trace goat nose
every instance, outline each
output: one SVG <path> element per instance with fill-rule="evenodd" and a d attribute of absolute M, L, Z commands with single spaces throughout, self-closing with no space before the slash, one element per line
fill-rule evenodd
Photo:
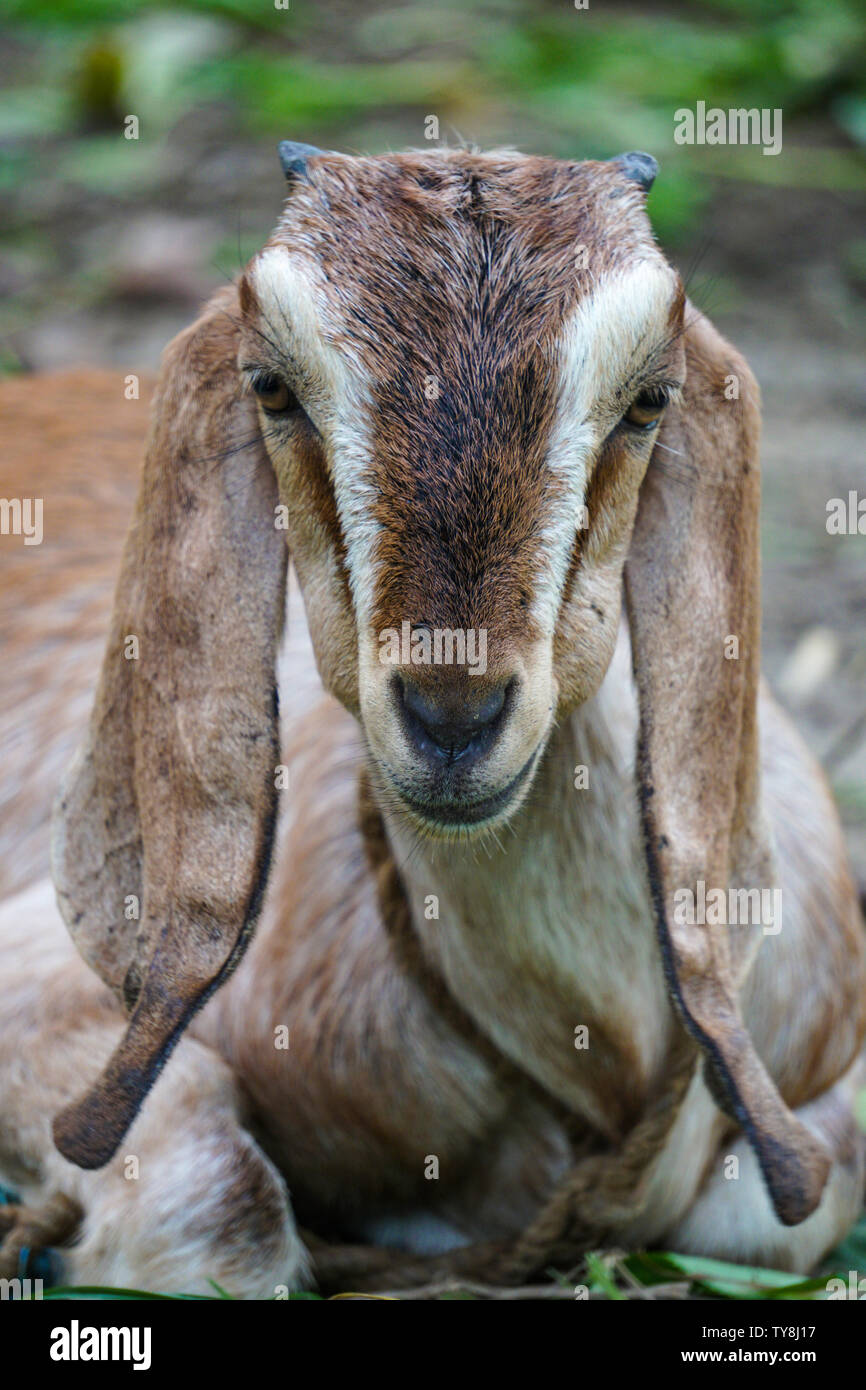
<path fill-rule="evenodd" d="M 397 678 L 405 726 L 420 751 L 439 757 L 457 760 L 471 754 L 479 756 L 491 742 L 501 719 L 513 682 L 483 683 L 483 688 L 448 691 L 424 689 L 410 677 L 402 675 Z"/>

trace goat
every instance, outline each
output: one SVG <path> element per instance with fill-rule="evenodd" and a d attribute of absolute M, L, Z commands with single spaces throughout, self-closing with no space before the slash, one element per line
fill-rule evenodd
<path fill-rule="evenodd" d="M 758 389 L 746 363 L 691 304 L 653 237 L 644 205 L 656 164 L 645 154 L 592 163 L 460 150 L 356 158 L 285 143 L 286 209 L 267 245 L 166 351 L 90 724 L 57 800 L 52 847 L 53 883 L 31 883 L 0 912 L 0 1174 L 24 1193 L 4 1256 L 62 1212 L 68 1280 L 205 1292 L 212 1277 L 235 1295 L 257 1299 L 306 1280 L 397 1287 L 446 1271 L 515 1281 L 602 1243 L 652 1244 L 794 1269 L 811 1268 L 855 1220 L 862 1198 L 866 1147 L 853 1118 L 866 1022 L 863 929 L 837 816 L 821 772 L 760 679 Z M 485 669 L 406 658 L 404 622 L 414 644 L 434 629 L 485 634 Z M 687 920 L 680 899 L 725 900 L 779 891 L 783 920 Z M 51 704 L 65 741 L 64 688 L 55 683 Z M 53 562 L 76 583 L 72 557 L 55 548 Z M 402 637 L 385 661 L 385 633 Z"/>

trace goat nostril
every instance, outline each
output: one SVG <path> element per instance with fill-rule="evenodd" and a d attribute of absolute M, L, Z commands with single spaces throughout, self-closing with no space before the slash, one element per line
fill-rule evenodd
<path fill-rule="evenodd" d="M 476 721 L 479 728 L 488 725 L 498 717 L 505 705 L 506 691 L 507 685 L 503 684 L 490 692 L 475 711 L 473 717 Z"/>
<path fill-rule="evenodd" d="M 427 691 L 401 675 L 396 676 L 396 687 L 406 726 L 415 743 L 423 750 L 456 760 L 471 752 L 479 754 L 491 743 L 503 715 L 508 697 L 515 683 L 510 680 L 471 697 L 457 693 L 444 695 Z"/>

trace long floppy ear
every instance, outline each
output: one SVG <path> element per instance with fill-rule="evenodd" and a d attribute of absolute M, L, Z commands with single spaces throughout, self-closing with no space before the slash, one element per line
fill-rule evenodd
<path fill-rule="evenodd" d="M 758 929 L 677 922 L 675 893 L 718 889 L 772 887 L 772 858 L 761 818 L 757 703 L 760 660 L 758 390 L 747 365 L 689 305 L 685 341 L 687 377 L 683 404 L 670 409 L 643 483 L 626 573 L 626 592 L 640 710 L 638 770 L 647 861 L 663 961 L 673 1000 L 685 1025 L 705 1052 L 705 1077 L 719 1106 L 742 1126 L 756 1154 L 780 1221 L 798 1224 L 817 1207 L 829 1172 L 829 1157 L 818 1141 L 787 1108 L 757 1055 L 741 1017 L 736 993 L 756 947 Z"/>
<path fill-rule="evenodd" d="M 86 741 L 66 779 L 55 812 L 53 868 L 61 911 L 81 953 L 117 994 L 131 1015 L 125 1035 L 98 1080 L 54 1120 L 54 1140 L 63 1155 L 85 1169 L 103 1166 L 113 1155 L 165 1061 L 194 1013 L 235 968 L 250 935 L 266 884 L 275 811 L 274 768 L 278 761 L 275 661 L 283 611 L 287 555 L 284 538 L 275 527 L 276 481 L 261 438 L 254 402 L 241 391 L 237 368 L 237 290 L 216 295 L 198 321 L 170 344 L 164 359 L 138 499 L 125 549 L 107 648 Z"/>

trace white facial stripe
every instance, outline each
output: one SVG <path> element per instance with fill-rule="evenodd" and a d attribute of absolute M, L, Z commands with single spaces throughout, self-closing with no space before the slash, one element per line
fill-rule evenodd
<path fill-rule="evenodd" d="M 559 342 L 559 404 L 550 439 L 547 463 L 562 485 L 563 495 L 555 520 L 541 534 L 547 576 L 538 583 L 533 602 L 534 616 L 544 632 L 553 634 L 587 484 L 591 457 L 614 421 L 600 418 L 595 407 L 623 384 L 648 338 L 664 333 L 673 285 L 673 272 L 659 256 L 602 280 L 565 323 Z M 283 341 L 311 377 L 309 409 L 327 442 L 338 516 L 346 543 L 349 578 L 362 643 L 373 611 L 375 580 L 373 558 L 381 529 L 373 518 L 374 490 L 368 480 L 372 454 L 369 426 L 372 409 L 372 385 L 359 359 L 336 350 L 328 339 L 340 329 L 314 262 L 283 248 L 270 248 L 257 259 L 251 279 L 266 321 L 265 331 Z"/>
<path fill-rule="evenodd" d="M 366 479 L 372 455 L 368 426 L 372 407 L 372 387 L 359 359 L 337 351 L 329 340 L 339 327 L 315 262 L 277 247 L 264 251 L 256 261 L 251 278 L 266 323 L 265 331 L 287 347 L 297 358 L 310 378 L 310 399 L 304 402 L 327 443 L 338 517 L 347 548 L 347 565 L 352 595 L 360 630 L 365 632 L 373 606 L 374 588 L 373 558 L 380 529 L 373 517 L 374 491 Z"/>
<path fill-rule="evenodd" d="M 546 577 L 537 587 L 533 605 L 534 616 L 544 632 L 553 633 L 586 491 L 591 458 L 615 420 L 595 418 L 597 402 L 611 396 L 628 376 L 652 334 L 662 335 L 667 320 L 674 280 L 673 271 L 660 259 L 646 260 L 628 270 L 602 279 L 564 324 L 559 343 L 560 368 L 559 403 L 549 445 L 547 464 L 563 486 L 563 500 L 555 520 L 543 531 L 542 542 L 546 560 Z"/>

